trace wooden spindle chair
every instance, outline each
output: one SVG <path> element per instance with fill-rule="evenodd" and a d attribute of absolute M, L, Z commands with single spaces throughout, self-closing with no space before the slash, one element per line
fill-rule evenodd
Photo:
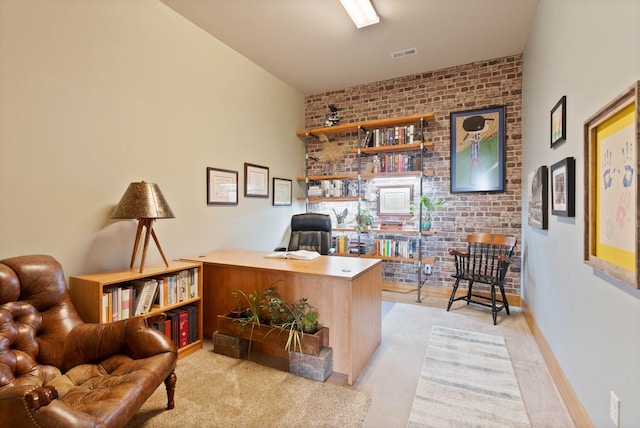
<path fill-rule="evenodd" d="M 516 238 L 504 235 L 483 233 L 484 234 L 469 234 L 466 239 L 468 247 L 466 252 L 461 252 L 453 249 L 448 252 L 454 256 L 456 272 L 452 275 L 456 280 L 448 304 L 447 311 L 449 311 L 453 302 L 459 300 L 465 300 L 467 304 L 472 303 L 478 304 L 492 308 L 493 324 L 496 325 L 497 313 L 503 309 L 510 315 L 508 302 L 504 290 L 506 276 L 517 241 Z M 474 282 L 490 284 L 490 297 L 472 292 Z M 468 289 L 466 294 L 460 297 L 455 297 L 461 280 L 468 280 Z M 501 299 L 496 299 L 496 286 L 500 289 Z"/>

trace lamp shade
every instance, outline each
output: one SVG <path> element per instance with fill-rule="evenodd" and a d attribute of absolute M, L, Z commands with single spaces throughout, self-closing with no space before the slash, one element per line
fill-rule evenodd
<path fill-rule="evenodd" d="M 168 218 L 173 218 L 175 217 L 172 211 L 162 193 L 158 185 L 154 183 L 136 182 L 130 184 L 111 216 L 114 219 L 134 219 L 149 218 L 153 219 Z"/>

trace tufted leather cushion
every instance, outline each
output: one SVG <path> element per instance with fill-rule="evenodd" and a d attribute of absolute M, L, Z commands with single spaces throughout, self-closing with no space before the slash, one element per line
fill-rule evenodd
<path fill-rule="evenodd" d="M 176 347 L 162 334 L 147 327 L 140 317 L 107 324 L 86 324 L 79 317 L 69 298 L 62 270 L 58 262 L 48 256 L 23 256 L 0 261 L 0 426 L 87 427 L 122 427 L 161 383 L 172 375 L 177 359 Z"/>

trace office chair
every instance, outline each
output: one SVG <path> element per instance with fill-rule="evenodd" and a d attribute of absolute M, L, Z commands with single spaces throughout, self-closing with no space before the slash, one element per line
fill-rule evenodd
<path fill-rule="evenodd" d="M 329 215 L 313 213 L 307 213 L 293 215 L 291 219 L 291 235 L 287 251 L 303 250 L 316 251 L 322 255 L 326 255 L 333 254 L 334 250 L 331 246 L 331 220 Z"/>

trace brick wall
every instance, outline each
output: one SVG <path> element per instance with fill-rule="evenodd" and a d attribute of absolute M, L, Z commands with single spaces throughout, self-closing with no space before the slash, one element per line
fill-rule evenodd
<path fill-rule="evenodd" d="M 507 293 L 520 295 L 520 246 L 521 242 L 522 112 L 521 100 L 522 80 L 522 56 L 518 55 L 472 63 L 465 65 L 332 91 L 307 97 L 305 112 L 306 128 L 322 127 L 329 112 L 328 105 L 333 104 L 340 110 L 341 124 L 429 112 L 435 113 L 435 122 L 428 123 L 425 138 L 435 143 L 435 149 L 425 155 L 426 168 L 433 168 L 436 176 L 424 178 L 424 188 L 428 193 L 447 200 L 447 204 L 433 215 L 433 225 L 438 234 L 423 239 L 426 255 L 435 257 L 437 261 L 427 282 L 428 286 L 449 287 L 453 284 L 450 276 L 453 270 L 452 258 L 448 253 L 449 248 L 464 249 L 464 240 L 467 234 L 475 232 L 499 233 L 518 237 L 516 252 L 508 277 Z M 506 191 L 502 193 L 450 193 L 450 141 L 449 113 L 487 107 L 503 104 L 506 108 Z M 384 262 L 384 280 L 388 281 L 416 283 L 416 266 L 404 262 L 400 268 L 396 262 Z M 332 137 L 344 151 L 355 146 L 356 135 Z M 347 161 L 339 166 L 339 172 L 355 171 L 355 156 L 345 154 Z M 329 173 L 324 166 L 313 163 L 311 174 Z M 309 145 L 310 152 L 320 155 L 322 146 L 312 141 Z M 343 206 L 338 204 L 336 210 Z"/>

